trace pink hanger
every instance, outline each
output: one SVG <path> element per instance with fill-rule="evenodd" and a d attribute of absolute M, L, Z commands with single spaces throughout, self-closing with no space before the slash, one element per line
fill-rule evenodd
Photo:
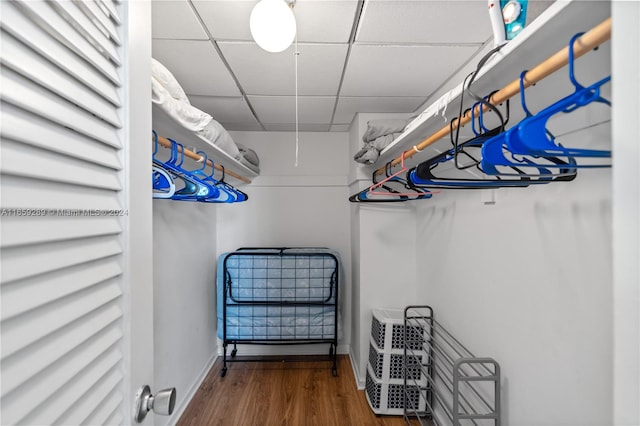
<path fill-rule="evenodd" d="M 368 192 L 374 195 L 382 195 L 407 196 L 414 197 L 420 194 L 418 191 L 407 193 L 393 193 L 376 191 L 376 189 L 381 188 L 385 183 L 390 181 L 400 175 L 407 172 L 408 170 L 404 163 L 405 156 L 406 152 L 404 150 L 401 156 L 401 164 L 400 170 L 393 174 L 388 176 L 381 181 L 373 184 L 368 188 Z M 440 193 L 442 189 L 439 189 L 435 191 L 430 190 L 426 193 L 435 194 Z"/>

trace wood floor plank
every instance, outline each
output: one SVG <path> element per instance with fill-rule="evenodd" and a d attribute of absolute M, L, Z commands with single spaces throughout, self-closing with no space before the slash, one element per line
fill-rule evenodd
<path fill-rule="evenodd" d="M 376 416 L 370 408 L 363 391 L 357 390 L 349 357 L 345 355 L 338 355 L 338 377 L 333 377 L 331 371 L 332 363 L 328 361 L 262 362 L 235 362 L 230 364 L 225 378 L 219 376 L 222 360 L 218 359 L 180 419 L 178 426 L 343 426 L 405 426 L 402 416 Z"/>

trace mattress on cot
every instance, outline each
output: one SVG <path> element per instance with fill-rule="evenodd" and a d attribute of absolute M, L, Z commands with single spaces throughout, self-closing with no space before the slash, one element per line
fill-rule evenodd
<path fill-rule="evenodd" d="M 336 281 L 339 277 L 339 258 L 337 252 L 329 249 L 306 248 L 286 249 L 263 249 L 257 248 L 224 253 L 218 258 L 217 273 L 217 303 L 218 337 L 224 339 L 224 270 L 225 263 L 232 284 L 226 302 L 226 340 L 322 340 L 335 338 L 336 322 Z"/>

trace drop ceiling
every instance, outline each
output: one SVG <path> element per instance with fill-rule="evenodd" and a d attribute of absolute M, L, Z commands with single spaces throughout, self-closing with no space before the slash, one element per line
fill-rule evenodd
<path fill-rule="evenodd" d="M 296 0 L 294 8 L 298 31 L 298 122 L 300 131 L 345 131 L 357 112 L 410 113 L 422 110 L 432 94 L 453 74 L 474 57 L 493 38 L 484 0 L 401 1 L 397 0 Z M 193 105 L 209 113 L 229 130 L 253 130 L 284 131 L 296 129 L 296 100 L 295 45 L 280 53 L 266 53 L 252 40 L 249 28 L 249 16 L 256 1 L 234 0 L 154 0 L 152 4 L 153 55 L 173 73 L 184 88 Z"/>

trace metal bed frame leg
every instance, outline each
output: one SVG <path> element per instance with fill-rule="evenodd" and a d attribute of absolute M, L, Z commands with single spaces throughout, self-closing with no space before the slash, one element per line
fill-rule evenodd
<path fill-rule="evenodd" d="M 227 343 L 224 343 L 223 346 L 223 367 L 221 370 L 220 375 L 221 377 L 225 377 L 227 372 L 227 363 L 226 356 L 227 350 L 226 352 L 227 347 Z"/>
<path fill-rule="evenodd" d="M 226 374 L 228 369 L 227 366 L 227 349 L 228 343 L 224 343 L 223 346 L 223 368 L 221 369 L 220 376 L 224 378 Z M 236 356 L 237 352 L 237 345 L 235 342 L 234 344 L 230 354 L 233 359 Z"/>
<path fill-rule="evenodd" d="M 337 368 L 337 346 L 335 343 L 331 343 L 329 352 L 333 357 L 332 375 L 335 377 L 339 376 L 338 375 Z"/>

